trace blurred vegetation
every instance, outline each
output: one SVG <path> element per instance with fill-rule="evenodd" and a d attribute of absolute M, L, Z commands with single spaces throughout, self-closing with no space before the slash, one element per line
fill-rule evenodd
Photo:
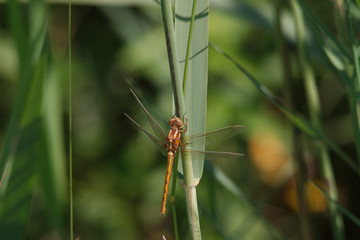
<path fill-rule="evenodd" d="M 168 240 L 174 238 L 171 211 L 165 216 L 159 214 L 166 166 L 165 159 L 151 141 L 124 117 L 124 111 L 148 128 L 145 118 L 129 90 L 130 85 L 136 89 L 149 110 L 167 130 L 166 122 L 172 115 L 172 92 L 160 6 L 154 1 L 88 1 L 73 1 L 72 14 L 73 143 L 74 231 L 82 239 L 159 239 L 164 234 Z M 68 131 L 67 86 L 68 10 L 66 1 L 48 4 L 37 0 L 17 5 L 15 0 L 0 4 L 0 115 L 1 177 L 8 166 L 0 191 L 0 239 L 68 239 L 69 226 L 67 165 Z M 231 151 L 245 153 L 246 157 L 240 160 L 207 162 L 198 190 L 202 234 L 204 239 L 301 239 L 303 232 L 295 180 L 300 173 L 306 176 L 304 188 L 311 239 L 333 239 L 332 226 L 326 197 L 309 179 L 326 188 L 328 183 L 323 180 L 320 159 L 317 150 L 320 141 L 311 139 L 300 131 L 294 134 L 290 120 L 267 98 L 225 57 L 209 48 L 209 69 L 207 127 L 208 131 L 236 124 L 246 125 L 246 131 L 237 138 L 217 146 L 214 150 Z M 213 0 L 210 6 L 210 41 L 219 46 L 263 84 L 291 110 L 306 119 L 310 119 L 298 50 L 293 13 L 287 1 L 255 1 Z M 353 163 L 358 164 L 357 144 L 352 101 L 359 102 L 351 91 L 357 78 L 348 73 L 355 68 L 348 63 L 346 70 L 339 70 L 346 53 L 352 56 L 348 26 L 339 25 L 346 4 L 342 1 L 303 1 L 311 13 L 335 36 L 346 50 L 324 54 L 318 41 L 326 39 L 309 15 L 305 15 L 307 33 L 306 44 L 308 60 L 315 77 L 321 104 L 321 126 L 323 134 L 349 157 Z M 330 147 L 329 152 L 340 203 L 353 215 L 360 216 L 359 179 L 356 172 Z M 190 239 L 182 188 L 178 183 L 176 201 L 180 239 Z M 345 239 L 357 239 L 360 233 L 358 223 L 343 215 Z M 359 8 L 350 0 L 355 40 L 358 41 Z M 298 172 L 298 157 L 303 163 L 306 171 Z M 283 37 L 276 29 L 277 16 L 282 27 Z M 286 79 L 290 76 L 292 93 L 288 91 Z M 282 48 L 288 56 L 284 62 Z"/>

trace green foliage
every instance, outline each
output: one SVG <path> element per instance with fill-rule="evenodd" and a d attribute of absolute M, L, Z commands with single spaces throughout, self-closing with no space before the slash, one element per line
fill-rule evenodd
<path fill-rule="evenodd" d="M 51 227 L 58 230 L 60 236 L 63 226 L 63 211 L 62 198 L 64 194 L 63 149 L 62 132 L 60 122 L 53 117 L 60 117 L 57 101 L 59 89 L 54 89 L 56 79 L 47 80 L 49 76 L 48 67 L 48 50 L 46 46 L 47 23 L 46 18 L 47 11 L 45 3 L 41 1 L 34 1 L 29 4 L 29 12 L 28 17 L 17 1 L 9 1 L 8 8 L 8 15 L 17 45 L 19 64 L 19 80 L 15 102 L 6 131 L 0 164 L 4 178 L 1 188 L 0 205 L 0 216 L 1 220 L 0 227 L 1 236 L 7 239 L 23 239 L 26 235 L 35 183 L 38 182 L 42 183 L 42 189 L 44 197 L 44 206 Z"/>
<path fill-rule="evenodd" d="M 200 222 L 203 239 L 299 239 L 304 233 L 304 222 L 309 225 L 309 239 L 328 239 L 331 231 L 334 239 L 357 239 L 351 233 L 358 230 L 359 203 L 358 182 L 360 154 L 359 107 L 359 53 L 358 38 L 360 14 L 359 1 L 333 1 L 298 1 L 304 35 L 299 39 L 295 30 L 300 29 L 289 1 L 236 1 L 214 0 L 207 9 L 207 1 L 197 1 L 191 39 L 189 33 L 193 1 L 175 1 L 173 42 L 177 43 L 179 66 L 176 83 L 182 87 L 185 64 L 189 63 L 184 99 L 184 109 L 191 134 L 238 124 L 246 125 L 246 131 L 233 141 L 214 146 L 214 150 L 246 153 L 246 159 L 209 162 L 191 166 L 194 179 L 199 182 L 192 202 L 198 204 L 195 218 Z M 150 141 L 122 116 L 125 111 L 147 129 L 146 121 L 128 89 L 129 76 L 133 79 L 131 84 L 155 118 L 165 115 L 164 124 L 173 115 L 172 88 L 160 1 L 73 1 L 72 30 L 73 51 L 72 56 L 73 108 L 74 236 L 83 239 L 160 239 L 163 234 L 168 240 L 174 236 L 172 218 L 180 239 L 191 239 L 186 203 L 190 200 L 183 190 L 184 182 L 178 181 L 171 197 L 176 214 L 173 219 L 169 210 L 164 218 L 159 212 L 166 161 Z M 10 0 L 0 6 L 0 177 L 4 176 L 0 191 L 0 239 L 21 239 L 66 238 L 69 232 L 66 175 L 65 146 L 69 144 L 67 89 L 68 16 L 67 1 L 57 4 L 36 0 L 25 3 Z M 307 191 L 312 192 L 304 217 L 299 215 L 299 200 L 293 194 L 307 196 Z M 294 180 L 304 181 L 298 194 Z M 343 228 L 339 222 L 339 216 L 344 219 Z"/>

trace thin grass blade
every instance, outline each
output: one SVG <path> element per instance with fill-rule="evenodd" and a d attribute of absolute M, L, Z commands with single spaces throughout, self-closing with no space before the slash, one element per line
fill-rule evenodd
<path fill-rule="evenodd" d="M 324 25 L 319 19 L 317 19 L 307 6 L 306 6 L 302 0 L 297 0 L 302 10 L 308 19 L 310 19 L 314 25 L 318 28 L 320 34 L 322 34 L 325 38 L 326 39 L 331 42 L 332 46 L 339 52 L 340 52 L 342 56 L 347 60 L 345 61 L 353 62 L 353 60 L 349 54 L 349 52 L 345 50 L 345 48 L 340 44 L 336 38 Z"/>
<path fill-rule="evenodd" d="M 231 57 L 226 53 L 219 47 L 212 43 L 211 42 L 211 46 L 218 52 L 235 65 L 251 82 L 267 99 L 281 110 L 288 118 L 294 125 L 311 138 L 317 139 L 324 142 L 327 145 L 352 169 L 357 173 L 360 174 L 360 170 L 356 164 L 352 161 L 353 160 L 337 146 L 324 135 L 321 131 L 317 129 L 306 119 L 294 113 L 287 108 L 282 103 L 266 86 L 262 84 Z"/>

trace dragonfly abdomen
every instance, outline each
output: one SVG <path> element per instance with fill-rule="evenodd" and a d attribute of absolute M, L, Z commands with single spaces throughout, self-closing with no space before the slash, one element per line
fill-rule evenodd
<path fill-rule="evenodd" d="M 164 188 L 163 192 L 163 196 L 161 208 L 161 213 L 165 215 L 166 207 L 166 203 L 167 197 L 170 181 L 172 170 L 172 168 L 174 161 L 175 152 L 171 151 L 169 151 L 167 157 L 167 168 L 166 172 Z"/>
<path fill-rule="evenodd" d="M 172 127 L 168 134 L 167 139 L 166 147 L 168 152 L 167 157 L 167 167 L 164 186 L 162 203 L 161 208 L 161 213 L 165 215 L 166 207 L 166 203 L 168 191 L 169 186 L 171 177 L 173 163 L 174 161 L 174 157 L 181 141 L 181 130 L 178 128 L 182 126 L 175 125 L 171 125 L 172 118 L 170 121 L 171 128 Z M 175 118 L 175 123 L 177 122 Z"/>

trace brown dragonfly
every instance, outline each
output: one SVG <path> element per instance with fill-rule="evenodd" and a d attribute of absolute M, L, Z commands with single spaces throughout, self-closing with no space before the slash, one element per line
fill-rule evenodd
<path fill-rule="evenodd" d="M 159 148 L 164 155 L 167 156 L 167 169 L 165 179 L 161 209 L 161 213 L 165 215 L 166 207 L 166 202 L 174 158 L 174 157 L 177 152 L 181 152 L 182 156 L 189 155 L 193 160 L 204 159 L 211 160 L 215 159 L 234 158 L 245 156 L 243 154 L 230 152 L 203 151 L 204 146 L 230 138 L 238 134 L 243 131 L 244 126 L 239 125 L 229 126 L 215 131 L 182 137 L 181 133 L 185 132 L 186 122 L 185 125 L 179 117 L 172 117 L 169 122 L 171 128 L 167 136 L 165 133 L 157 122 L 146 109 L 133 91 L 130 89 L 146 116 L 156 136 L 156 137 L 145 129 L 128 115 L 125 112 L 125 116 L 128 118 L 152 140 Z M 190 149 L 183 147 L 189 145 Z"/>

